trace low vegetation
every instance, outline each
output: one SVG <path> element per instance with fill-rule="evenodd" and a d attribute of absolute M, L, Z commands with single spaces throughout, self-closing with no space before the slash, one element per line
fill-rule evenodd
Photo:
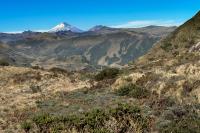
<path fill-rule="evenodd" d="M 161 46 L 162 49 L 168 52 L 172 47 L 172 44 L 170 43 L 166 43 L 168 42 L 165 43 L 162 45 Z"/>
<path fill-rule="evenodd" d="M 21 124 L 21 128 L 24 129 L 25 132 L 29 132 L 32 127 L 31 123 L 26 121 Z"/>
<path fill-rule="evenodd" d="M 70 73 L 66 70 L 61 68 L 55 67 L 52 68 L 48 71 L 50 71 L 56 74 L 64 74 L 68 75 Z"/>
<path fill-rule="evenodd" d="M 9 63 L 8 62 L 4 60 L 0 60 L 0 66 L 9 66 Z"/>
<path fill-rule="evenodd" d="M 116 93 L 120 96 L 127 96 L 135 98 L 144 98 L 148 97 L 148 96 L 150 92 L 146 89 L 144 89 L 144 88 L 134 84 L 130 83 L 127 84 L 122 86 L 117 90 L 116 89 Z"/>
<path fill-rule="evenodd" d="M 173 120 L 173 121 L 166 125 L 165 126 L 162 130 L 161 128 L 161 132 L 166 133 L 179 133 L 177 132 L 186 133 L 199 133 L 200 129 L 200 120 L 196 118 L 192 118 L 188 117 L 190 118 L 186 117 L 188 118 L 182 118 Z"/>
<path fill-rule="evenodd" d="M 95 76 L 95 80 L 100 81 L 100 80 L 111 79 L 117 77 L 120 72 L 120 70 L 116 68 L 107 68 L 101 71 Z"/>
<path fill-rule="evenodd" d="M 178 132 L 185 133 L 199 133 L 200 129 L 200 118 L 196 110 L 198 110 L 198 109 L 189 105 L 185 106 L 183 106 L 181 107 L 177 106 L 173 108 L 172 109 L 167 111 L 168 112 L 167 115 L 162 115 L 166 117 L 160 122 L 163 124 L 159 124 L 158 123 L 160 132 L 165 133 L 180 133 Z M 165 114 L 165 112 L 162 113 Z"/>
<path fill-rule="evenodd" d="M 31 85 L 30 88 L 32 92 L 33 93 L 37 93 L 42 91 L 40 87 L 40 86 Z"/>
<path fill-rule="evenodd" d="M 30 130 L 30 129 L 34 124 L 38 128 L 39 132 L 60 132 L 65 131 L 70 132 L 74 131 L 75 132 L 79 132 L 100 133 L 109 133 L 116 132 L 120 133 L 133 132 L 147 132 L 150 130 L 149 125 L 149 118 L 142 115 L 141 109 L 139 107 L 133 106 L 126 104 L 120 104 L 115 108 L 111 108 L 107 110 L 105 109 L 95 109 L 89 112 L 80 115 L 60 116 L 56 116 L 48 114 L 43 114 L 35 116 L 32 120 L 32 125 L 27 124 L 27 123 L 21 127 L 26 131 Z"/>

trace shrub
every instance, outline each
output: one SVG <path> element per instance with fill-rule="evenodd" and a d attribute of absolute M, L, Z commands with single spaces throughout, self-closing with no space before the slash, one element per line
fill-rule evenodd
<path fill-rule="evenodd" d="M 148 90 L 141 87 L 133 84 L 131 83 L 126 85 L 125 85 L 121 87 L 116 91 L 117 95 L 122 96 L 129 96 L 135 98 L 145 98 L 149 95 L 149 91 Z"/>
<path fill-rule="evenodd" d="M 45 69 L 39 66 L 31 66 L 32 69 L 39 70 L 43 70 Z"/>
<path fill-rule="evenodd" d="M 162 49 L 168 52 L 172 47 L 172 44 L 167 42 L 162 45 L 161 46 Z"/>
<path fill-rule="evenodd" d="M 42 81 L 40 80 L 42 80 L 42 76 L 41 76 L 40 72 L 37 72 L 37 73 L 33 71 L 29 71 L 25 73 L 15 74 L 14 74 L 12 78 L 13 78 L 14 83 L 20 83 L 28 81 L 30 82 L 30 80 Z"/>
<path fill-rule="evenodd" d="M 186 105 L 182 106 L 174 106 L 173 108 L 169 108 L 172 114 L 171 117 L 169 117 L 167 118 L 168 122 L 164 124 L 163 124 L 159 127 L 159 131 L 162 133 L 199 133 L 200 129 L 200 119 L 198 110 L 199 108 L 197 104 L 196 108 L 194 105 Z M 165 117 L 164 119 L 166 119 Z M 158 124 L 159 126 L 159 123 Z"/>
<path fill-rule="evenodd" d="M 36 86 L 32 85 L 33 86 L 30 86 L 31 91 L 32 89 L 32 93 L 37 93 L 42 91 L 40 87 L 41 86 Z"/>
<path fill-rule="evenodd" d="M 96 75 L 95 74 L 95 79 L 98 81 L 106 79 L 113 79 L 114 78 L 119 74 L 120 70 L 116 68 L 107 68 L 103 70 Z"/>
<path fill-rule="evenodd" d="M 43 113 L 45 114 L 40 114 L 35 116 L 32 120 L 37 126 L 40 132 L 49 132 L 50 131 L 49 126 L 52 125 L 53 122 L 56 122 L 55 119 L 56 121 L 55 117 L 50 115 L 51 114 L 47 114 Z"/>
<path fill-rule="evenodd" d="M 199 133 L 200 129 L 200 119 L 199 119 L 195 117 L 193 118 L 186 118 L 176 119 L 172 121 L 168 124 L 166 125 L 162 128 L 159 130 L 163 133 L 180 133 L 178 132 L 185 133 Z"/>
<path fill-rule="evenodd" d="M 159 98 L 158 96 L 154 94 L 154 98 L 153 95 L 150 100 L 149 99 L 150 105 L 151 107 L 155 109 L 161 110 L 166 108 L 169 107 L 170 107 L 176 104 L 174 99 L 171 97 L 163 97 Z"/>
<path fill-rule="evenodd" d="M 32 124 L 29 122 L 25 122 L 27 121 L 24 122 L 21 124 L 21 128 L 26 132 L 30 132 L 28 131 L 32 128 Z"/>
<path fill-rule="evenodd" d="M 62 116 L 55 116 L 48 114 L 43 114 L 35 116 L 33 119 L 34 124 L 38 127 L 40 132 L 60 132 L 65 131 L 72 132 L 73 129 L 77 132 L 99 133 L 121 132 L 145 132 L 149 131 L 149 119 L 141 114 L 141 110 L 138 107 L 126 104 L 119 104 L 116 108 L 110 109 L 95 109 L 89 112 L 84 113 L 82 114 Z"/>
<path fill-rule="evenodd" d="M 182 86 L 183 88 L 183 94 L 186 95 L 192 91 L 194 87 L 193 86 L 190 82 L 186 81 L 185 81 Z"/>
<path fill-rule="evenodd" d="M 68 74 L 70 73 L 66 70 L 61 68 L 54 67 L 49 70 L 50 71 L 57 74 L 57 73 L 62 74 Z"/>
<path fill-rule="evenodd" d="M 4 60 L 0 60 L 0 66 L 9 66 L 9 63 L 8 62 Z"/>
<path fill-rule="evenodd" d="M 109 114 L 117 121 L 116 123 L 110 126 L 109 128 L 114 128 L 117 130 L 112 130 L 112 132 L 120 132 L 120 133 L 135 132 L 140 133 L 145 132 L 149 132 L 149 121 L 148 117 L 144 117 L 141 112 L 141 109 L 136 106 L 134 106 L 127 104 L 119 104 L 117 108 L 113 109 L 111 109 Z"/>

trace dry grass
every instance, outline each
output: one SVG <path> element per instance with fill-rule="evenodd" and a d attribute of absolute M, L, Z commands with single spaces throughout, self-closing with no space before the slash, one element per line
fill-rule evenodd
<path fill-rule="evenodd" d="M 0 116 L 1 114 L 0 121 L 0 132 L 3 132 L 8 129 L 12 131 L 13 130 L 19 129 L 18 125 L 16 121 L 18 116 L 13 115 L 11 115 L 17 111 L 18 113 L 23 112 L 23 110 L 30 108 L 36 108 L 36 101 L 43 99 L 47 99 L 53 97 L 56 93 L 57 92 L 62 91 L 66 91 L 66 92 L 78 89 L 85 87 L 89 87 L 87 86 L 90 85 L 85 82 L 74 80 L 64 75 L 59 73 L 55 76 L 54 72 L 50 72 L 42 70 L 35 70 L 30 68 L 12 67 L 0 67 L 0 92 L 1 90 L 0 97 L 1 101 L 0 104 Z"/>

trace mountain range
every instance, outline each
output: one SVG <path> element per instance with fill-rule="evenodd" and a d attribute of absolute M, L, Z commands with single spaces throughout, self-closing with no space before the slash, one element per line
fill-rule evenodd
<path fill-rule="evenodd" d="M 62 23 L 57 26 L 49 31 L 44 33 L 38 32 L 26 31 L 22 33 L 16 34 L 12 34 L 0 33 L 0 46 L 2 47 L 0 50 L 0 59 L 8 61 L 10 64 L 18 66 L 39 66 L 48 68 L 53 67 L 60 67 L 66 69 L 72 70 L 77 70 L 89 68 L 97 68 L 101 66 L 105 66 L 122 67 L 131 61 L 134 60 L 143 55 L 158 41 L 176 29 L 176 27 L 172 27 L 150 26 L 142 28 L 131 28 L 127 29 L 119 28 L 112 28 L 104 26 L 99 25 L 92 28 L 88 31 L 83 32 L 77 28 L 66 23 Z"/>

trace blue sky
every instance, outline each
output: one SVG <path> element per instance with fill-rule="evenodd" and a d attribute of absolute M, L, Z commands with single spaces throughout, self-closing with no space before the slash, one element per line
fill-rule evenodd
<path fill-rule="evenodd" d="M 86 30 L 92 26 L 101 24 L 102 25 L 117 27 L 139 27 L 149 25 L 178 25 L 182 23 L 193 16 L 196 12 L 200 10 L 200 0 L 0 0 L 0 32 L 8 32 L 30 30 L 45 30 L 49 29 L 62 22 L 66 22 L 70 24 L 74 25 L 84 30 Z"/>

